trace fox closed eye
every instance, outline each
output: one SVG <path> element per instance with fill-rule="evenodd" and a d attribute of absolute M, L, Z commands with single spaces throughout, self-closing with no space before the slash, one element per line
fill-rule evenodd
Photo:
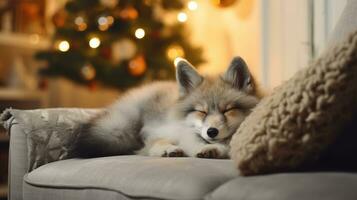
<path fill-rule="evenodd" d="M 229 112 L 239 110 L 239 108 L 237 107 L 231 107 L 233 108 L 229 108 L 223 111 L 224 114 Z"/>
<path fill-rule="evenodd" d="M 197 112 L 207 115 L 207 112 L 202 110 L 193 110 L 193 112 Z"/>

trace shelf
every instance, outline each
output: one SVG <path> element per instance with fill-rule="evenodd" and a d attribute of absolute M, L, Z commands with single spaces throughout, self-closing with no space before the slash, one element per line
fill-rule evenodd
<path fill-rule="evenodd" d="M 0 88 L 0 100 L 36 100 L 44 98 L 45 94 L 45 92 L 35 90 L 35 91 L 30 90 L 16 89 Z"/>
<path fill-rule="evenodd" d="M 40 50 L 48 48 L 50 46 L 50 42 L 48 38 L 41 36 L 37 34 L 30 34 L 16 33 L 12 33 L 0 32 L 0 46 L 6 46 L 19 49 L 36 50 Z"/>

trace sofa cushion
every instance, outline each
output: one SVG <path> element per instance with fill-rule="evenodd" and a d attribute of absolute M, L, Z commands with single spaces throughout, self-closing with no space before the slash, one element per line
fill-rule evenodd
<path fill-rule="evenodd" d="M 141 197 L 171 199 L 201 199 L 208 193 L 215 189 L 220 185 L 235 177 L 239 174 L 230 160 L 201 159 L 195 158 L 164 158 L 133 156 L 115 156 L 113 157 L 107 157 L 88 159 L 71 159 L 50 163 L 42 166 L 36 169 L 25 176 L 25 183 L 29 185 L 24 188 L 24 194 L 31 194 L 36 192 L 32 190 L 49 190 L 72 189 L 68 192 L 83 193 L 83 199 L 89 198 L 90 190 L 94 189 L 106 191 L 112 191 L 136 198 Z M 51 195 L 46 199 L 54 199 Z M 51 191 L 46 193 L 50 195 Z M 74 194 L 72 196 L 79 196 Z"/>
<path fill-rule="evenodd" d="M 280 174 L 263 176 L 247 177 L 240 177 L 226 183 L 210 194 L 204 199 L 209 200 L 228 199 L 261 200 L 261 199 L 268 200 L 314 200 L 318 199 L 329 200 L 336 200 L 340 199 L 347 200 L 355 200 L 357 196 L 357 174 L 349 173 L 296 173 L 294 174 Z"/>

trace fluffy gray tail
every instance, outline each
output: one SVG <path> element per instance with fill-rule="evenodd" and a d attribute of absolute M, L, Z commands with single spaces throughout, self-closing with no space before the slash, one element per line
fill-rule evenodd
<path fill-rule="evenodd" d="M 108 129 L 99 129 L 95 124 L 89 123 L 83 125 L 81 129 L 75 142 L 74 148 L 72 154 L 75 157 L 82 157 L 86 158 L 95 157 L 111 156 L 116 155 L 129 155 L 134 154 L 134 151 L 139 149 L 144 145 L 137 133 L 141 130 L 131 130 L 129 131 L 121 129 L 121 130 L 114 128 L 112 130 Z"/>

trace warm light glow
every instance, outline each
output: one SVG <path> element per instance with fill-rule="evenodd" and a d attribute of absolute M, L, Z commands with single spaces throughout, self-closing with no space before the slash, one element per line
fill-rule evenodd
<path fill-rule="evenodd" d="M 79 31 L 83 31 L 87 29 L 87 24 L 85 23 L 81 23 L 83 24 L 78 25 L 78 27 L 77 27 Z"/>
<path fill-rule="evenodd" d="M 186 22 L 188 18 L 186 13 L 182 12 L 180 12 L 179 14 L 178 12 L 177 19 L 178 21 L 184 23 L 182 22 Z"/>
<path fill-rule="evenodd" d="M 104 25 L 99 25 L 99 30 L 104 31 L 108 30 L 109 26 L 108 24 L 102 24 Z"/>
<path fill-rule="evenodd" d="M 85 78 L 87 80 L 91 80 L 95 78 L 96 74 L 96 72 L 92 65 L 89 64 L 85 65 L 83 68 L 82 66 L 81 73 L 84 79 Z"/>
<path fill-rule="evenodd" d="M 181 46 L 174 44 L 175 45 L 170 45 L 167 50 L 166 52 L 167 56 L 170 60 L 174 60 L 179 57 L 183 57 L 185 54 L 183 48 Z"/>
<path fill-rule="evenodd" d="M 145 36 L 145 32 L 144 29 L 140 28 L 138 28 L 135 32 L 135 37 L 139 39 L 141 39 Z"/>
<path fill-rule="evenodd" d="M 69 42 L 65 40 L 64 40 L 60 42 L 59 41 L 58 48 L 61 52 L 65 52 L 69 50 L 70 46 Z"/>
<path fill-rule="evenodd" d="M 79 26 L 84 23 L 84 21 L 83 17 L 79 16 L 75 18 L 75 24 Z"/>
<path fill-rule="evenodd" d="M 114 17 L 110 16 L 107 16 L 108 25 L 109 23 L 110 25 L 114 23 Z"/>
<path fill-rule="evenodd" d="M 108 24 L 108 20 L 107 17 L 102 16 L 98 18 L 98 24 L 101 25 L 107 25 Z"/>
<path fill-rule="evenodd" d="M 101 42 L 100 42 L 99 38 L 95 37 L 94 37 L 92 38 L 91 38 L 89 42 L 89 46 L 92 48 L 96 48 L 99 47 Z"/>
<path fill-rule="evenodd" d="M 108 30 L 111 24 L 112 25 L 114 22 L 114 18 L 111 16 L 102 16 L 98 18 L 99 30 L 104 31 Z"/>
<path fill-rule="evenodd" d="M 83 17 L 79 16 L 77 17 L 76 17 L 74 21 L 77 26 L 77 28 L 79 31 L 83 31 L 87 29 L 87 24 L 85 22 Z"/>
<path fill-rule="evenodd" d="M 189 1 L 187 7 L 188 5 L 188 9 L 194 11 L 195 9 L 196 11 L 198 7 L 198 3 L 197 2 L 192 0 L 193 1 Z"/>

